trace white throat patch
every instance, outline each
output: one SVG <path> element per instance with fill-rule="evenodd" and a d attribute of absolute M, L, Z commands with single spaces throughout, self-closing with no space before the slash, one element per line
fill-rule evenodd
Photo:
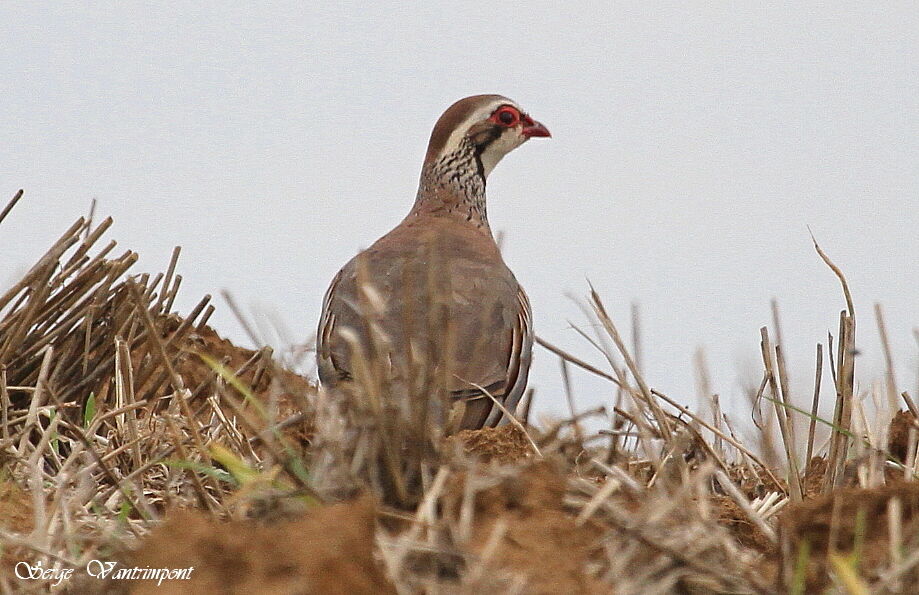
<path fill-rule="evenodd" d="M 498 138 L 490 143 L 480 155 L 480 160 L 484 171 L 483 172 L 486 178 L 501 159 L 508 153 L 523 144 L 527 139 L 516 128 L 508 128 L 502 132 Z"/>

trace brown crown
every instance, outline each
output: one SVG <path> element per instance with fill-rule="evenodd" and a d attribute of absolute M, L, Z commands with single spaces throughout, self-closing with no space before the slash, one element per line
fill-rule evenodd
<path fill-rule="evenodd" d="M 501 95 L 489 94 L 484 94 L 467 97 L 459 100 L 450 106 L 441 116 L 433 128 L 424 162 L 432 161 L 440 154 L 449 138 L 459 125 L 473 112 L 481 106 L 505 98 Z"/>

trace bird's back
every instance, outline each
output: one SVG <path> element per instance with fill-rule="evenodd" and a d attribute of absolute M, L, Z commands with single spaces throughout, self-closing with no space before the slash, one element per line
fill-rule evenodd
<path fill-rule="evenodd" d="M 525 384 L 532 338 L 529 328 L 529 308 L 526 297 L 510 270 L 504 263 L 489 230 L 460 224 L 447 217 L 410 217 L 344 266 L 332 283 L 326 298 L 317 347 L 321 381 L 326 385 L 334 385 L 353 376 L 356 356 L 384 363 L 392 375 L 403 380 L 427 364 L 434 363 L 442 373 L 444 389 L 455 396 L 476 395 L 475 403 L 468 403 L 464 427 L 482 426 L 492 409 L 491 399 L 481 394 L 475 384 L 504 399 L 516 390 L 514 401 L 518 400 Z M 360 353 L 339 329 L 350 329 Z"/>

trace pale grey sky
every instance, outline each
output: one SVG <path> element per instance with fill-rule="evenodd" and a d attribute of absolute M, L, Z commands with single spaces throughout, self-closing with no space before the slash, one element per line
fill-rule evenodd
<path fill-rule="evenodd" d="M 0 192 L 3 202 L 22 186 L 27 196 L 1 228 L 0 283 L 7 285 L 98 197 L 100 214 L 116 218 L 110 237 L 142 254 L 139 270 L 162 271 L 174 244 L 182 245 L 183 308 L 226 287 L 245 305 L 277 313 L 302 341 L 312 334 L 326 283 L 347 259 L 399 221 L 411 205 L 429 130 L 443 109 L 461 96 L 490 91 L 514 98 L 551 129 L 554 139 L 529 143 L 504 160 L 489 179 L 489 215 L 494 228 L 505 232 L 505 257 L 531 296 L 539 334 L 594 362 L 603 362 L 566 322 L 585 322 L 565 293 L 584 294 L 590 278 L 624 331 L 633 300 L 642 307 L 647 378 L 651 384 L 687 403 L 694 392 L 692 354 L 704 346 L 726 408 L 747 415 L 738 379 L 758 372 L 759 327 L 769 323 L 769 300 L 776 296 L 782 309 L 793 384 L 800 403 L 809 399 L 814 344 L 835 329 L 843 302 L 837 281 L 813 252 L 806 225 L 849 278 L 859 315 L 861 386 L 882 370 L 872 305 L 884 303 L 903 389 L 915 390 L 919 240 L 919 10 L 914 3 L 832 3 L 832 9 L 804 3 L 484 3 L 356 3 L 321 9 L 288 2 L 229 9 L 226 3 L 172 3 L 160 8 L 125 1 L 87 8 L 5 1 L 0 8 Z M 531 378 L 541 411 L 564 411 L 556 358 L 539 350 Z M 577 373 L 574 393 L 582 409 L 602 402 L 610 388 Z M 243 336 L 219 298 L 213 325 L 237 341 Z"/>

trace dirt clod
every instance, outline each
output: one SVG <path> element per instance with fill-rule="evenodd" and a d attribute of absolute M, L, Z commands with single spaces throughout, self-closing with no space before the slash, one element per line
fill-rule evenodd
<path fill-rule="evenodd" d="M 478 430 L 464 430 L 458 433 L 457 437 L 462 443 L 465 452 L 478 458 L 484 462 L 494 461 L 503 464 L 515 463 L 525 460 L 533 454 L 532 447 L 521 429 L 514 424 L 507 424 L 496 428 L 485 428 Z"/>
<path fill-rule="evenodd" d="M 163 525 L 152 532 L 139 549 L 129 554 L 129 564 L 141 567 L 164 568 L 196 567 L 189 581 L 166 581 L 159 587 L 152 581 L 138 581 L 129 591 L 134 594 L 231 593 L 273 594 L 317 594 L 390 593 L 394 592 L 373 557 L 374 531 L 374 505 L 368 497 L 353 501 L 317 508 L 301 519 L 268 527 L 248 521 L 217 522 L 197 512 L 185 511 L 175 513 Z"/>
<path fill-rule="evenodd" d="M 890 538 L 888 518 L 889 503 L 894 499 L 899 499 L 902 512 L 899 530 L 904 544 L 915 542 L 919 537 L 919 483 L 902 482 L 871 489 L 846 488 L 796 504 L 789 505 L 781 514 L 779 522 L 780 542 L 795 545 L 796 551 L 782 551 L 782 565 L 787 579 L 792 576 L 801 545 L 806 543 L 809 550 L 806 578 L 808 592 L 820 592 L 828 583 L 828 552 L 837 552 L 857 561 L 859 572 L 864 576 L 876 578 L 877 570 L 889 566 Z M 919 585 L 919 569 L 914 568 L 912 582 Z"/>
<path fill-rule="evenodd" d="M 721 495 L 713 495 L 712 500 L 716 508 L 719 525 L 725 526 L 737 540 L 740 544 L 760 552 L 765 552 L 773 550 L 773 545 L 760 529 L 753 524 L 732 498 Z"/>
<path fill-rule="evenodd" d="M 574 518 L 563 509 L 562 500 L 565 490 L 565 478 L 546 464 L 537 464 L 527 469 L 519 475 L 509 478 L 497 486 L 480 494 L 477 500 L 477 516 L 480 520 L 473 533 L 470 549 L 478 555 L 482 555 L 498 524 L 504 524 L 504 533 L 488 565 L 516 572 L 526 583 L 525 592 L 535 594 L 581 593 L 609 593 L 609 586 L 601 587 L 599 581 L 587 576 L 586 572 L 598 535 L 590 526 L 577 527 Z"/>
<path fill-rule="evenodd" d="M 919 422 L 911 412 L 907 411 L 901 410 L 892 419 L 889 427 L 888 448 L 889 452 L 901 462 L 906 462 L 908 458 L 909 438 L 911 429 L 919 433 Z"/>

